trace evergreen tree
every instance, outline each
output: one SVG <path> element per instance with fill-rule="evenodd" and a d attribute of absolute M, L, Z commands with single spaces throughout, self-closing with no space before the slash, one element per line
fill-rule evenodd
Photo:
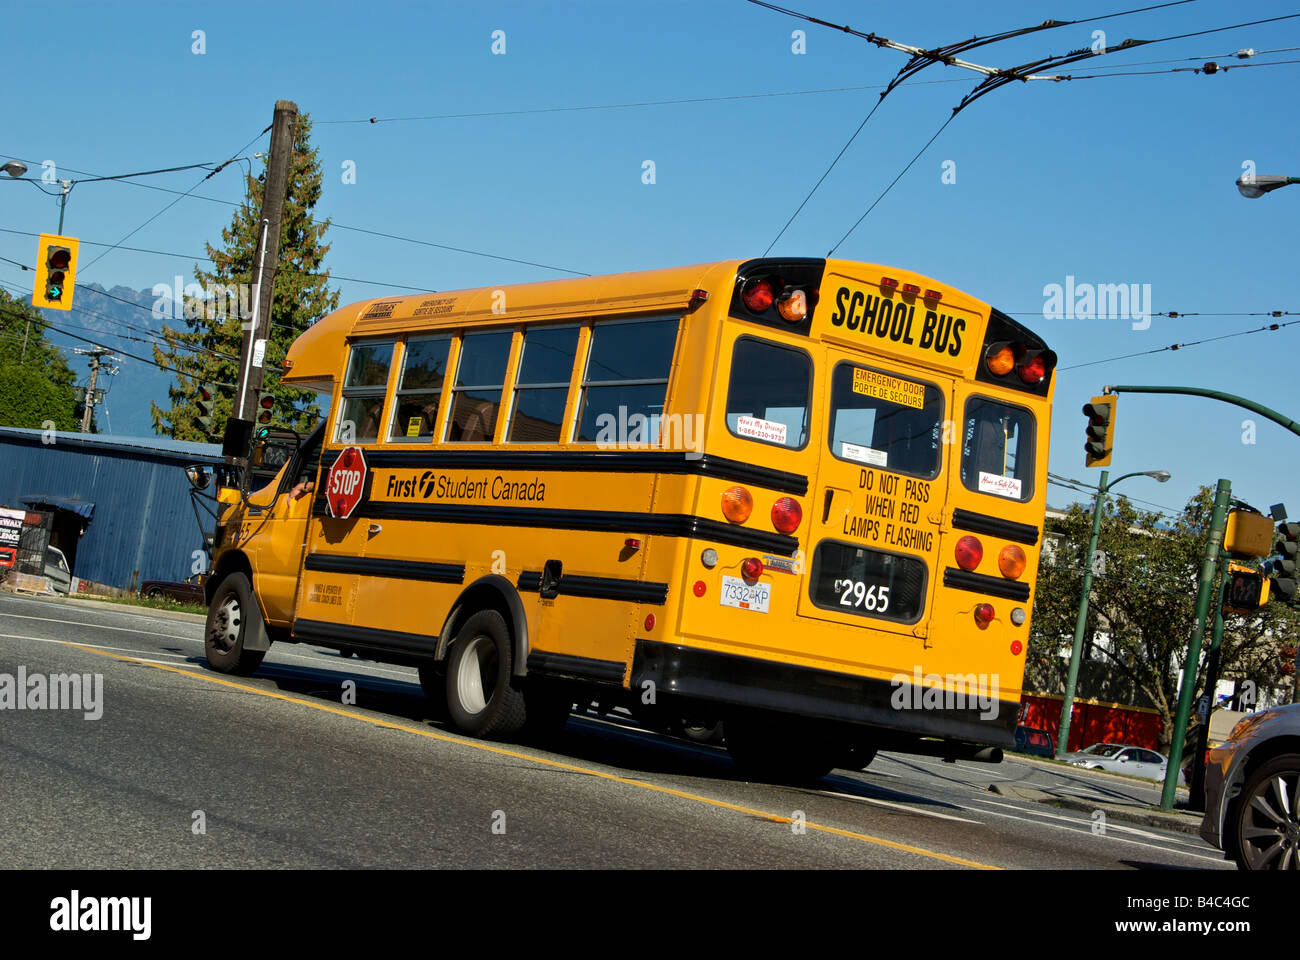
<path fill-rule="evenodd" d="M 214 264 L 210 271 L 196 267 L 194 275 L 199 290 L 188 285 L 182 307 L 184 330 L 163 326 L 163 336 L 173 343 L 167 348 L 154 347 L 155 360 L 177 370 L 176 385 L 169 389 L 170 408 L 151 405 L 155 431 L 177 439 L 210 441 L 197 422 L 196 396 L 199 382 L 216 384 L 213 430 L 218 433 L 234 409 L 241 372 L 238 360 L 245 319 L 251 313 L 259 221 L 265 186 L 265 160 L 261 174 L 247 177 L 246 198 L 222 233 L 223 249 L 207 245 Z M 322 192 L 322 173 L 315 148 L 310 145 L 311 122 L 307 114 L 299 114 L 294 123 L 287 196 L 280 231 L 279 265 L 275 276 L 264 367 L 264 393 L 275 397 L 272 425 L 306 433 L 320 416 L 317 393 L 281 386 L 279 373 L 290 343 L 317 319 L 338 307 L 338 292 L 328 289 L 329 273 L 320 266 L 330 247 L 322 242 L 330 220 L 313 222 L 311 214 Z M 255 411 L 245 411 L 245 417 L 256 419 Z"/>
<path fill-rule="evenodd" d="M 75 374 L 59 351 L 44 336 L 45 324 L 40 311 L 0 290 L 0 426 L 45 429 L 50 422 L 56 430 L 75 431 L 81 429 L 74 396 Z"/>

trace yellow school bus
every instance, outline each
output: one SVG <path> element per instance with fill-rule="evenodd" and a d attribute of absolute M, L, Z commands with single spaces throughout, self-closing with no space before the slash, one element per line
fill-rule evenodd
<path fill-rule="evenodd" d="M 455 729 L 474 736 L 503 737 L 562 725 L 574 703 L 619 704 L 650 728 L 720 723 L 736 763 L 762 775 L 804 778 L 867 762 L 878 748 L 991 759 L 1014 741 L 1045 498 L 1054 355 L 1036 334 L 979 299 L 911 271 L 841 259 L 738 260 L 625 274 L 372 300 L 337 310 L 302 334 L 287 353 L 283 382 L 328 396 L 328 414 L 272 484 L 243 497 L 226 490 L 208 589 L 207 657 L 217 671 L 251 672 L 274 641 L 307 642 L 419 668 L 421 684 Z"/>

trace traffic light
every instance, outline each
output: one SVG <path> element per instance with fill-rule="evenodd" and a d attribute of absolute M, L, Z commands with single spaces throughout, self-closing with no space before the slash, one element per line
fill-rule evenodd
<path fill-rule="evenodd" d="M 1297 554 L 1300 550 L 1300 523 L 1291 523 L 1285 522 L 1277 525 L 1276 558 L 1267 566 L 1271 581 L 1271 599 L 1290 603 L 1295 601 L 1297 586 L 1296 574 L 1297 566 Z"/>
<path fill-rule="evenodd" d="M 260 397 L 259 404 L 261 411 L 258 417 L 258 423 L 265 425 L 270 424 L 273 418 L 273 413 L 275 405 L 275 399 L 271 394 L 267 394 Z"/>
<path fill-rule="evenodd" d="M 1229 578 L 1223 604 L 1225 612 L 1249 613 L 1262 607 L 1269 599 L 1268 582 L 1262 572 L 1241 564 L 1229 563 L 1227 568 Z"/>
<path fill-rule="evenodd" d="M 41 234 L 38 245 L 38 259 L 33 294 L 33 305 L 37 307 L 64 310 L 71 310 L 79 242 L 76 238 Z"/>
<path fill-rule="evenodd" d="M 211 383 L 201 382 L 196 385 L 196 393 L 195 404 L 198 412 L 197 419 L 200 428 L 205 435 L 212 435 L 214 409 L 216 393 L 215 387 Z"/>
<path fill-rule="evenodd" d="M 1117 408 L 1117 397 L 1113 395 L 1094 396 L 1089 403 L 1084 405 L 1083 412 L 1089 419 L 1086 431 L 1085 453 L 1087 467 L 1100 466 L 1109 466 L 1112 456 Z"/>

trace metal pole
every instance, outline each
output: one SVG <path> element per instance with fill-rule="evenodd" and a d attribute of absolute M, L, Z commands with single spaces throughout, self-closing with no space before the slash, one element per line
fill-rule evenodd
<path fill-rule="evenodd" d="M 1193 387 L 1136 385 L 1118 385 L 1104 387 L 1105 393 L 1142 393 L 1188 395 L 1198 396 L 1221 401 L 1248 409 L 1284 427 L 1294 434 L 1300 435 L 1300 424 L 1278 412 L 1255 402 L 1239 396 L 1217 391 Z"/>
<path fill-rule="evenodd" d="M 1198 728 L 1196 752 L 1192 759 L 1192 770 L 1189 786 L 1189 809 L 1203 812 L 1205 801 L 1204 789 L 1205 755 L 1208 745 L 1210 721 L 1213 715 L 1215 692 L 1218 679 L 1224 623 L 1223 606 L 1229 580 L 1225 557 L 1220 557 L 1225 563 L 1219 575 L 1218 603 L 1215 612 L 1212 640 L 1207 660 L 1204 694 L 1208 699 L 1208 706 L 1205 718 Z"/>
<path fill-rule="evenodd" d="M 1184 740 L 1193 697 L 1205 625 L 1214 588 L 1219 554 L 1222 546 L 1231 488 L 1230 480 L 1218 479 L 1212 519 L 1203 558 L 1194 623 L 1183 673 L 1173 734 L 1161 801 L 1161 808 L 1168 811 L 1173 807 L 1181 764 Z"/>
<path fill-rule="evenodd" d="M 61 190 L 59 222 L 57 233 L 61 236 L 63 232 L 64 218 L 67 197 L 70 190 L 70 182 L 66 180 L 60 180 Z"/>
<path fill-rule="evenodd" d="M 1082 650 L 1088 610 L 1090 592 L 1093 576 L 1093 562 L 1099 538 L 1104 500 L 1108 487 L 1109 471 L 1103 469 L 1094 506 L 1092 530 L 1086 555 L 1081 597 L 1076 623 L 1058 733 L 1057 757 L 1066 753 L 1078 674 L 1080 669 Z"/>

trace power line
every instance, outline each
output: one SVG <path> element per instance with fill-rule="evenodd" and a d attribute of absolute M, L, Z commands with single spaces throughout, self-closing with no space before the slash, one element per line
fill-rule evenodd
<path fill-rule="evenodd" d="M 1061 370 L 1072 370 L 1164 352 L 1176 351 L 1188 347 L 1240 337 L 1261 332 L 1274 331 L 1300 323 L 1300 319 L 1281 323 L 1274 323 L 1255 328 L 1203 339 L 1170 345 L 1129 354 L 1062 367 Z"/>
<path fill-rule="evenodd" d="M 269 126 L 240 148 L 226 161 L 210 171 L 202 178 L 185 194 L 173 200 L 121 238 L 118 243 L 111 246 L 79 271 L 83 274 L 110 253 L 119 245 L 159 217 L 200 185 L 240 157 L 246 149 L 267 133 Z"/>
<path fill-rule="evenodd" d="M 480 118 L 623 109 L 663 106 L 801 96 L 846 92 L 853 92 L 884 88 L 884 83 L 831 88 L 739 95 L 701 97 L 542 108 L 518 109 L 469 113 L 395 117 L 378 117 L 313 121 L 319 124 L 373 124 L 395 122 L 409 122 Z M 959 78 L 922 82 L 927 83 L 943 83 L 960 82 Z"/>

